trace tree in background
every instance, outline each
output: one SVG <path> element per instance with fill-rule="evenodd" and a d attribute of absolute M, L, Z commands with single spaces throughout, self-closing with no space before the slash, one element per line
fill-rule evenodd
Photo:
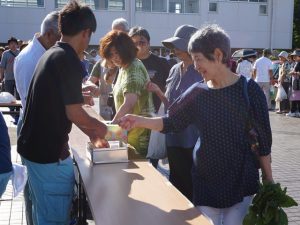
<path fill-rule="evenodd" d="M 300 48 L 300 12 L 300 0 L 295 0 L 294 3 L 294 15 L 293 32 L 293 49 L 298 48 Z"/>

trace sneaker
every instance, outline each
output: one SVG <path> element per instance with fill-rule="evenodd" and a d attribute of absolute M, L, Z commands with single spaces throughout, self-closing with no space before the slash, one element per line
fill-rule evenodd
<path fill-rule="evenodd" d="M 281 111 L 278 111 L 280 110 L 276 111 L 276 114 L 281 114 L 285 112 Z"/>
<path fill-rule="evenodd" d="M 296 113 L 292 113 L 290 112 L 285 115 L 291 117 L 296 117 Z"/>

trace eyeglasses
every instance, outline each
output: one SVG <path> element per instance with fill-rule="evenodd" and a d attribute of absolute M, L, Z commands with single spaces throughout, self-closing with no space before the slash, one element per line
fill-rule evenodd
<path fill-rule="evenodd" d="M 138 41 L 133 43 L 137 46 L 144 46 L 148 43 L 145 41 Z"/>

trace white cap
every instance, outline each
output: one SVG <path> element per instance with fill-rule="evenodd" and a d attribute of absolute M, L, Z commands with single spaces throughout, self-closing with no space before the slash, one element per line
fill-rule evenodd
<path fill-rule="evenodd" d="M 288 53 L 285 51 L 284 51 L 280 52 L 281 53 L 277 56 L 280 57 L 284 57 L 282 58 L 288 59 Z"/>

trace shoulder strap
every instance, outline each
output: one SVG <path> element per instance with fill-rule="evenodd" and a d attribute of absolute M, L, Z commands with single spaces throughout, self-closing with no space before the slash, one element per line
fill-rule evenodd
<path fill-rule="evenodd" d="M 15 53 L 14 54 L 12 50 L 9 50 L 9 51 L 15 58 L 17 55 Z"/>
<path fill-rule="evenodd" d="M 248 83 L 251 78 L 244 78 L 243 87 L 243 94 L 247 104 L 247 106 L 249 109 L 250 111 L 250 102 L 248 92 Z"/>

